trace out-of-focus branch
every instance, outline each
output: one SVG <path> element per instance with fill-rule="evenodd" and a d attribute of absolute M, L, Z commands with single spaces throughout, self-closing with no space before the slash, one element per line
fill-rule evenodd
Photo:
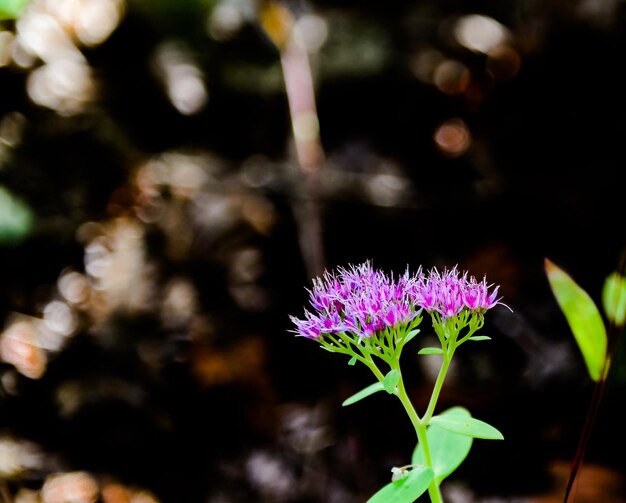
<path fill-rule="evenodd" d="M 322 236 L 321 211 L 318 190 L 319 175 L 324 161 L 324 154 L 319 135 L 319 124 L 316 106 L 314 83 L 308 51 L 293 15 L 281 4 L 273 0 L 268 0 L 262 4 L 260 12 L 260 21 L 266 32 L 280 51 L 281 62 L 291 121 L 293 138 L 299 171 L 300 189 L 294 208 L 299 230 L 300 248 L 310 277 L 316 276 L 322 273 L 325 266 L 324 251 Z"/>
<path fill-rule="evenodd" d="M 0 502 L 5 503 L 12 503 L 15 501 L 14 500 L 9 489 L 7 481 L 4 478 L 0 477 Z"/>

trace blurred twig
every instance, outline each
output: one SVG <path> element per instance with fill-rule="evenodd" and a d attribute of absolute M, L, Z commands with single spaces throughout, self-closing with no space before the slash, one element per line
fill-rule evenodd
<path fill-rule="evenodd" d="M 0 477 L 0 496 L 2 499 L 2 503 L 12 503 L 15 501 L 14 500 L 11 494 L 6 480 L 5 479 Z"/>
<path fill-rule="evenodd" d="M 322 235 L 318 182 L 324 154 L 319 135 L 319 124 L 316 106 L 314 84 L 310 61 L 306 46 L 297 28 L 294 16 L 281 4 L 273 0 L 266 0 L 260 11 L 260 21 L 263 27 L 280 52 L 281 63 L 289 107 L 293 137 L 301 181 L 301 192 L 302 200 L 297 201 L 294 209 L 299 229 L 300 248 L 310 277 L 316 276 L 323 272 L 325 264 Z"/>

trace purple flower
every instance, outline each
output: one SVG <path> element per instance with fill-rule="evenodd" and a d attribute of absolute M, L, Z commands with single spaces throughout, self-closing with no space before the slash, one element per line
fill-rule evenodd
<path fill-rule="evenodd" d="M 450 269 L 445 269 L 441 273 L 435 268 L 431 269 L 428 274 L 422 275 L 415 284 L 415 295 L 416 303 L 430 313 L 437 312 L 444 318 L 450 318 L 457 315 L 466 309 L 476 313 L 483 313 L 490 309 L 498 304 L 504 305 L 498 295 L 499 286 L 495 287 L 490 293 L 489 289 L 494 285 L 488 285 L 485 278 L 480 282 L 466 272 L 460 273 L 456 267 Z"/>
<path fill-rule="evenodd" d="M 320 339 L 326 334 L 350 333 L 362 337 L 369 338 L 388 329 L 404 326 L 417 317 L 422 309 L 430 313 L 437 313 L 444 319 L 453 317 L 465 310 L 482 315 L 489 309 L 501 303 L 498 294 L 498 286 L 489 291 L 492 285 L 487 285 L 485 278 L 480 283 L 466 272 L 460 273 L 456 267 L 439 272 L 435 267 L 425 274 L 420 267 L 417 273 L 412 275 L 407 271 L 396 279 L 372 267 L 371 262 L 367 261 L 359 265 L 353 265 L 348 268 L 338 268 L 337 273 L 325 272 L 323 276 L 314 279 L 312 288 L 309 292 L 310 310 L 305 310 L 304 318 L 289 317 L 295 325 L 294 334 L 312 339 Z"/>
<path fill-rule="evenodd" d="M 325 334 L 337 334 L 343 332 L 349 332 L 361 337 L 370 337 L 376 333 L 405 324 L 418 316 L 420 309 L 416 304 L 414 296 L 414 286 L 420 273 L 411 277 L 408 272 L 396 279 L 374 268 L 368 260 L 362 264 L 338 269 L 336 274 L 327 272 L 320 278 L 313 279 L 313 287 L 309 292 L 311 311 L 306 310 L 304 319 L 290 317 L 296 327 L 294 331 L 297 335 L 313 339 L 319 339 Z"/>

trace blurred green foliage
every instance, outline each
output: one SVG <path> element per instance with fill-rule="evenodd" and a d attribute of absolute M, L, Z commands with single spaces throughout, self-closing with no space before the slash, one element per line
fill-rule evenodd
<path fill-rule="evenodd" d="M 0 21 L 4 19 L 15 19 L 19 18 L 19 17 L 30 0 L 0 0 Z"/>
<path fill-rule="evenodd" d="M 14 244 L 18 243 L 30 233 L 33 227 L 34 221 L 34 216 L 30 207 L 24 202 L 17 197 L 8 189 L 0 185 L 0 245 Z"/>

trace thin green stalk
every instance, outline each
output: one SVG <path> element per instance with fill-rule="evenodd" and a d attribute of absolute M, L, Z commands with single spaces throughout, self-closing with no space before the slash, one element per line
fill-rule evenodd
<path fill-rule="evenodd" d="M 399 362 L 400 351 L 399 350 L 391 366 L 400 372 L 400 377 L 397 386 L 398 389 L 397 394 L 416 432 L 418 441 L 422 447 L 424 453 L 427 466 L 433 469 L 426 431 L 426 424 L 421 420 L 414 407 L 406 391 L 401 372 Z M 428 491 L 432 503 L 444 503 L 436 477 L 429 486 Z M 364 362 L 381 383 L 384 380 L 384 376 L 370 357 Z"/>
<path fill-rule="evenodd" d="M 426 432 L 426 424 L 421 420 L 414 407 L 406 391 L 402 377 L 401 375 L 398 384 L 398 391 L 397 395 L 405 409 L 414 427 L 417 436 L 418 442 L 422 447 L 426 463 L 428 467 L 433 468 Z M 428 488 L 429 495 L 432 503 L 444 503 L 437 480 L 434 478 Z"/>
<path fill-rule="evenodd" d="M 442 364 L 435 382 L 429 403 L 423 417 L 424 424 L 428 424 L 433 414 L 448 370 L 451 361 L 454 348 L 451 348 L 450 354 L 444 351 Z"/>
<path fill-rule="evenodd" d="M 375 363 L 371 358 L 371 357 L 368 353 L 363 361 L 363 362 L 374 374 L 379 381 L 382 382 L 384 381 L 384 376 Z"/>

